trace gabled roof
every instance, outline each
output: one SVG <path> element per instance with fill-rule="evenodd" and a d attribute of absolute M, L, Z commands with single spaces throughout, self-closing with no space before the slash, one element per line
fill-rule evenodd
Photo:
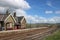
<path fill-rule="evenodd" d="M 11 15 L 12 16 L 15 22 L 21 22 L 25 19 L 24 16 L 16 17 L 14 17 Z M 9 13 L 9 15 L 5 14 L 0 14 L 0 21 L 5 21 L 10 15 Z"/>
<path fill-rule="evenodd" d="M 0 14 L 0 21 L 4 21 L 8 16 L 7 14 Z"/>
<path fill-rule="evenodd" d="M 11 16 L 16 23 L 16 20 L 10 13 L 5 20 L 5 21 Z"/>
<path fill-rule="evenodd" d="M 18 18 L 18 22 L 19 22 L 25 17 L 23 16 L 19 16 L 21 17 L 16 17 Z"/>
<path fill-rule="evenodd" d="M 10 16 L 12 16 L 12 17 L 16 23 L 16 21 L 14 17 L 10 14 L 0 14 L 0 21 L 6 21 L 6 19 Z"/>
<path fill-rule="evenodd" d="M 15 17 L 15 18 L 17 22 L 16 21 L 15 25 L 22 25 L 20 24 L 22 20 L 24 17 L 25 16 L 21 16 L 19 17 Z"/>

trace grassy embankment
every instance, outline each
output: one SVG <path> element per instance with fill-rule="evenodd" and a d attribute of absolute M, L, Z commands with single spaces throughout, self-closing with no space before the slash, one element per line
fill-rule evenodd
<path fill-rule="evenodd" d="M 51 35 L 46 38 L 43 39 L 46 40 L 60 40 L 60 30 L 58 31 L 52 35 Z"/>

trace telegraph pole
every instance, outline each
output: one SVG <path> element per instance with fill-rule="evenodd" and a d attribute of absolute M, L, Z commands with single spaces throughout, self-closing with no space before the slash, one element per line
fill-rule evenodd
<path fill-rule="evenodd" d="M 31 20 L 30 22 L 30 29 L 31 27 Z"/>

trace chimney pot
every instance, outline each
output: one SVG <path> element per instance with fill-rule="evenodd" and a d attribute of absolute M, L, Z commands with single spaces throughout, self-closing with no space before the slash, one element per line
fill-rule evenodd
<path fill-rule="evenodd" d="M 16 12 L 14 12 L 14 17 L 16 17 Z"/>
<path fill-rule="evenodd" d="M 9 8 L 6 12 L 7 15 L 11 14 L 9 12 Z"/>

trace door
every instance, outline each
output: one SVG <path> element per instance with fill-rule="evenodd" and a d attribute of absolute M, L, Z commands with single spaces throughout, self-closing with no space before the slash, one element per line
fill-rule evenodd
<path fill-rule="evenodd" d="M 4 30 L 4 22 L 2 20 L 0 23 L 0 31 Z"/>

